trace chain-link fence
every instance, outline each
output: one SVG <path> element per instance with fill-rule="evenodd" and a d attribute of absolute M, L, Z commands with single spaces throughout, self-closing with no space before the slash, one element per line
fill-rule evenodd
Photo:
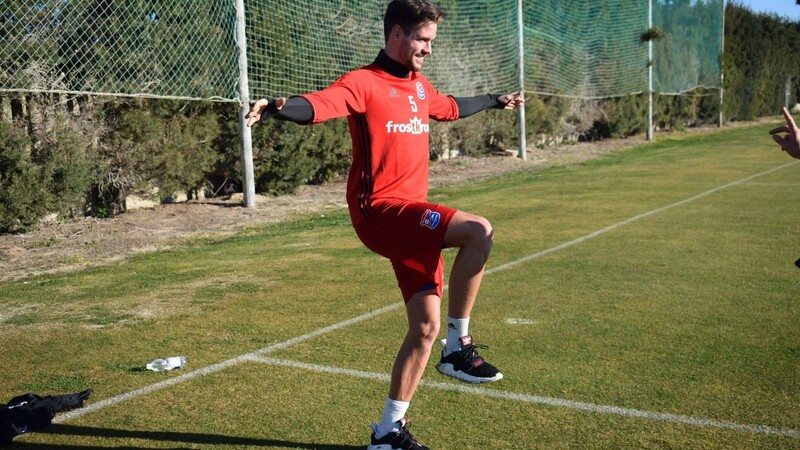
<path fill-rule="evenodd" d="M 61 103 L 70 104 L 66 94 L 89 99 L 93 95 L 235 102 L 239 104 L 243 186 L 246 206 L 254 206 L 253 158 L 250 129 L 242 124 L 250 98 L 284 96 L 322 89 L 345 72 L 371 62 L 383 44 L 382 19 L 388 0 L 313 0 L 306 2 L 280 0 L 5 0 L 0 8 L 0 94 L 0 117 L 7 121 L 16 114 L 6 98 L 35 92 L 60 94 Z M 425 73 L 442 92 L 462 96 L 522 89 L 530 93 L 581 98 L 619 97 L 646 92 L 679 93 L 698 87 L 719 87 L 723 0 L 437 0 L 449 16 L 440 27 L 433 54 L 425 65 Z M 520 157 L 525 158 L 525 109 L 519 110 Z M 28 102 L 31 127 L 40 120 L 36 102 Z"/>
<path fill-rule="evenodd" d="M 238 80 L 234 39 L 234 10 L 228 2 L 192 0 L 176 1 L 54 0 L 45 1 L 4 0 L 0 17 L 0 89 L 8 91 L 38 91 L 169 98 L 210 99 L 235 99 Z"/>
<path fill-rule="evenodd" d="M 0 8 L 0 92 L 49 92 L 230 101 L 240 100 L 235 0 L 5 0 Z M 654 91 L 678 94 L 698 86 L 719 87 L 723 0 L 652 0 L 653 26 L 648 27 L 648 0 L 524 0 L 523 5 L 525 88 L 529 92 L 586 98 L 621 96 L 648 91 L 648 40 L 655 39 Z M 382 17 L 387 0 L 341 0 L 298 2 L 287 0 L 246 0 L 245 7 L 250 97 L 297 94 L 323 88 L 344 72 L 371 62 L 383 44 Z M 518 88 L 518 41 L 517 0 L 442 0 L 438 2 L 448 14 L 424 70 L 440 90 L 459 96 Z"/>

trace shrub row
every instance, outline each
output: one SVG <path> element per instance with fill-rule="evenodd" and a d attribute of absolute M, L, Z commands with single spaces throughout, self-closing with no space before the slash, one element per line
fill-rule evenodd
<path fill-rule="evenodd" d="M 176 193 L 215 195 L 228 185 L 241 186 L 238 111 L 233 105 L 146 100 L 126 101 L 83 98 L 76 106 L 77 112 L 64 109 L 58 96 L 33 94 L 13 99 L 12 104 L 26 104 L 16 109 L 47 111 L 46 119 L 36 127 L 17 119 L 16 126 L 0 121 L 0 232 L 23 232 L 46 214 L 55 213 L 62 217 L 90 214 L 102 217 L 126 211 L 126 198 L 132 193 L 167 201 Z M 345 119 L 308 127 L 277 121 L 268 121 L 253 128 L 255 179 L 257 192 L 271 194 L 292 193 L 299 185 L 324 183 L 346 173 L 350 159 L 350 139 Z M 646 104 L 641 97 L 629 97 L 601 102 L 585 102 L 579 106 L 567 98 L 533 96 L 528 102 L 526 112 L 528 135 L 539 137 L 533 144 L 546 145 L 565 134 L 572 139 L 592 139 L 626 136 L 644 131 Z M 432 125 L 431 158 L 436 159 L 453 154 L 477 156 L 501 153 L 518 145 L 517 113 L 492 110 L 460 121 Z M 690 126 L 697 123 L 703 99 L 715 97 L 659 98 L 659 123 L 664 127 Z"/>

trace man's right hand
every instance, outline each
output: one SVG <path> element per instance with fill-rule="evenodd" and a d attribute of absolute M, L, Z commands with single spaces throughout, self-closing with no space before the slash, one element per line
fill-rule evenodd
<path fill-rule="evenodd" d="M 260 120 L 262 115 L 270 105 L 270 102 L 274 102 L 274 106 L 275 110 L 280 110 L 286 102 L 286 98 L 282 97 L 272 100 L 262 98 L 255 102 L 251 108 L 250 112 L 246 116 L 247 122 L 247 126 L 251 127 Z"/>

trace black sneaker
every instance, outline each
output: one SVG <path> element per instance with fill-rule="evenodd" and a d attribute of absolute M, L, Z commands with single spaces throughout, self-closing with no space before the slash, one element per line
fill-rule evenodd
<path fill-rule="evenodd" d="M 371 443 L 366 450 L 430 450 L 428 446 L 423 446 L 417 442 L 407 429 L 408 420 L 402 418 L 399 423 L 400 427 L 399 431 L 393 431 L 379 439 L 375 438 L 374 430 L 371 437 Z M 373 429 L 376 427 L 373 424 Z"/>
<path fill-rule="evenodd" d="M 461 349 L 453 352 L 445 357 L 443 350 L 441 360 L 437 365 L 437 370 L 444 375 L 449 376 L 468 383 L 485 383 L 497 381 L 503 378 L 503 374 L 496 368 L 484 360 L 477 352 L 476 348 L 487 348 L 487 347 L 474 344 L 471 336 L 460 337 Z M 441 341 L 443 346 L 445 341 Z"/>

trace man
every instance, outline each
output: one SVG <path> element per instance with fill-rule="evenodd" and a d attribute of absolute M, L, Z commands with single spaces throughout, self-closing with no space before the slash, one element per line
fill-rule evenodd
<path fill-rule="evenodd" d="M 782 112 L 786 121 L 787 125 L 785 126 L 774 128 L 770 132 L 774 141 L 780 145 L 783 151 L 796 159 L 800 159 L 800 130 L 796 124 L 792 116 L 786 107 L 782 107 Z M 779 135 L 779 133 L 787 133 L 786 137 Z"/>
<path fill-rule="evenodd" d="M 374 427 L 369 450 L 426 450 L 407 431 L 405 414 L 422 375 L 440 328 L 440 306 L 443 289 L 443 264 L 441 248 L 459 247 L 450 276 L 447 336 L 437 369 L 444 374 L 469 383 L 493 382 L 502 378 L 502 373 L 479 356 L 468 330 L 470 316 L 493 240 L 492 226 L 485 218 L 428 202 L 429 119 L 451 121 L 489 108 L 512 109 L 525 103 L 521 93 L 463 98 L 454 98 L 440 94 L 419 71 L 432 46 L 443 11 L 426 0 L 394 0 L 388 5 L 384 19 L 385 47 L 371 65 L 348 73 L 322 91 L 289 98 L 256 101 L 248 115 L 248 127 L 269 116 L 308 125 L 339 117 L 347 117 L 353 145 L 353 160 L 348 179 L 347 197 L 352 223 L 359 238 L 367 247 L 391 261 L 406 305 L 409 328 L 393 366 L 390 389 L 382 418 Z"/>

